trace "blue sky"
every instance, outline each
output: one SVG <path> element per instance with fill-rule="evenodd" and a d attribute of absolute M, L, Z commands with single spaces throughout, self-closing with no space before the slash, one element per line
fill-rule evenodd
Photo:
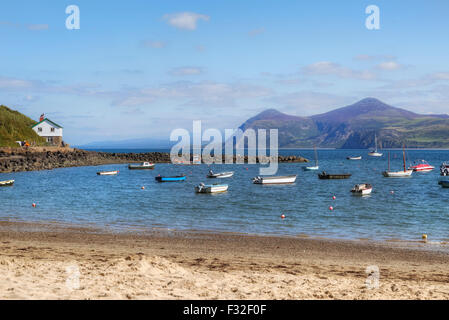
<path fill-rule="evenodd" d="M 0 3 L 0 103 L 20 111 L 35 119 L 43 112 L 65 128 L 65 140 L 74 145 L 95 141 L 151 137 L 168 139 L 171 129 L 192 127 L 192 120 L 203 120 L 203 127 L 220 128 L 235 128 L 248 118 L 267 108 L 275 108 L 286 113 L 303 116 L 320 113 L 349 104 L 368 96 L 376 97 L 390 104 L 421 113 L 449 113 L 449 40 L 448 1 L 236 1 L 232 0 L 202 1 L 146 1 L 142 0 L 114 1 L 91 0 L 87 1 L 18 1 Z M 368 30 L 365 26 L 365 8 L 372 3 L 380 8 L 380 30 Z M 67 30 L 65 8 L 72 3 L 80 8 L 80 30 Z"/>

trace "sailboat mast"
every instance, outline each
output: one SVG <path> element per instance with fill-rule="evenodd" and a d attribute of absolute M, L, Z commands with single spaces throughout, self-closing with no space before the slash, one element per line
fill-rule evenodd
<path fill-rule="evenodd" d="M 388 172 L 390 172 L 390 151 L 388 151 Z"/>
<path fill-rule="evenodd" d="M 404 172 L 406 171 L 406 167 L 405 152 L 405 145 L 403 145 L 403 160 Z"/>
<path fill-rule="evenodd" d="M 318 166 L 318 161 L 317 152 L 316 145 L 314 149 L 316 150 L 314 150 L 315 152 L 315 165 Z"/>
<path fill-rule="evenodd" d="M 377 152 L 378 151 L 377 146 L 377 134 L 375 134 L 375 152 Z"/>

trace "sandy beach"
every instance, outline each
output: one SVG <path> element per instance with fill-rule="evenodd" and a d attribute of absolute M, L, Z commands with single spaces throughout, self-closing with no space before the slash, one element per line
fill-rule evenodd
<path fill-rule="evenodd" d="M 0 222 L 0 299 L 449 299 L 449 255 L 447 251 L 425 250 L 426 244 L 421 247 L 405 248 L 394 243 L 384 243 L 364 241 L 339 241 L 320 239 L 253 236 L 249 235 L 165 231 L 140 233 L 116 234 L 93 229 L 14 222 Z"/>

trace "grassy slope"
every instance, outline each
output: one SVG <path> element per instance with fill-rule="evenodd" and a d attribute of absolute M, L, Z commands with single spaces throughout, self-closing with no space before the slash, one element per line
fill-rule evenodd
<path fill-rule="evenodd" d="M 33 129 L 31 129 L 31 126 L 37 123 L 37 122 L 29 118 L 17 111 L 12 110 L 5 106 L 0 105 L 0 147 L 16 147 L 19 145 L 14 141 L 26 141 L 35 143 L 42 146 L 46 144 L 44 139 L 37 135 Z"/>

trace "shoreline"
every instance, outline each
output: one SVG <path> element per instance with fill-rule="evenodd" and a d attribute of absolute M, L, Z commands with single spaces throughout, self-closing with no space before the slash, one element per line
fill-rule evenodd
<path fill-rule="evenodd" d="M 261 236 L 221 233 L 182 232 L 162 232 L 150 234 L 122 234 L 106 232 L 100 229 L 2 221 L 0 227 L 0 299 L 449 299 L 448 253 L 399 247 L 394 244 L 358 241 Z M 366 268 L 379 268 L 379 288 L 367 288 L 366 282 L 370 275 Z M 70 282 L 70 271 L 77 270 L 79 284 Z"/>

